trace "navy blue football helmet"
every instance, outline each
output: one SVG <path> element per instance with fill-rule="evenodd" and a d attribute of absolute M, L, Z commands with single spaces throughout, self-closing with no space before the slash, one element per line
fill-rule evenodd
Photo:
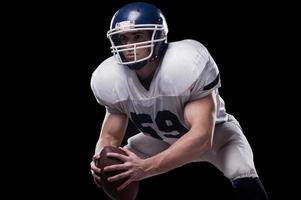
<path fill-rule="evenodd" d="M 139 69 L 152 60 L 156 59 L 163 55 L 167 47 L 167 41 L 168 27 L 165 18 L 160 10 L 154 5 L 142 2 L 128 4 L 119 9 L 114 15 L 111 21 L 110 30 L 106 33 L 111 43 L 111 47 L 113 55 L 117 58 L 117 62 L 127 66 L 131 69 Z M 133 31 L 151 31 L 151 36 L 150 40 L 134 43 L 129 44 L 125 44 L 121 43 L 119 35 Z M 136 50 L 142 48 L 150 48 L 150 52 L 148 56 L 137 60 Z M 128 51 L 132 51 L 135 57 L 131 61 L 127 60 L 122 53 Z"/>

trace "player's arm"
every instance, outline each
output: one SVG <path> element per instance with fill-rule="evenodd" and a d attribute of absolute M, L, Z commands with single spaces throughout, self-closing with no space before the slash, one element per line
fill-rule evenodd
<path fill-rule="evenodd" d="M 145 170 L 149 177 L 150 176 L 166 172 L 190 162 L 193 160 L 200 158 L 201 155 L 209 149 L 211 148 L 214 128 L 216 107 L 215 95 L 211 94 L 201 99 L 190 102 L 185 106 L 184 113 L 185 121 L 189 126 L 190 130 L 166 150 L 156 155 L 145 160 L 144 165 Z"/>
<path fill-rule="evenodd" d="M 128 121 L 127 115 L 123 114 L 113 113 L 109 113 L 107 112 L 103 121 L 103 122 L 98 141 L 96 145 L 95 151 L 95 155 L 96 155 L 101 151 L 104 146 L 112 146 L 119 147 L 122 141 L 127 127 Z"/>
<path fill-rule="evenodd" d="M 97 168 L 95 164 L 96 159 L 99 159 L 99 154 L 105 145 L 106 146 L 112 146 L 119 147 L 123 139 L 126 129 L 128 123 L 128 119 L 126 115 L 122 114 L 110 113 L 107 112 L 104 119 L 101 130 L 100 134 L 95 150 L 95 154 L 90 164 L 91 168 L 91 172 L 94 179 L 95 184 L 99 187 L 103 187 L 101 185 L 101 180 L 100 175 L 101 169 Z"/>

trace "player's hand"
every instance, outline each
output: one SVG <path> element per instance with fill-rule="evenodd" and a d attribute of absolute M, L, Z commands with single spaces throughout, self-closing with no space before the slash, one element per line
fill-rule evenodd
<path fill-rule="evenodd" d="M 101 169 L 95 166 L 97 165 L 95 163 L 98 158 L 99 160 L 99 155 L 94 155 L 90 164 L 90 167 L 91 173 L 93 177 L 94 181 L 97 186 L 97 187 L 102 188 L 101 182 L 101 178 L 100 175 Z"/>
<path fill-rule="evenodd" d="M 124 148 L 119 147 L 126 152 L 127 156 L 121 154 L 115 153 L 107 153 L 108 158 L 109 157 L 113 157 L 123 161 L 123 164 L 118 164 L 105 167 L 104 170 L 106 172 L 120 170 L 124 172 L 118 174 L 114 176 L 109 177 L 108 180 L 109 182 L 114 181 L 115 181 L 126 178 L 126 180 L 122 185 L 117 188 L 117 190 L 121 190 L 123 189 L 132 182 L 134 181 L 138 181 L 146 177 L 146 174 L 143 166 L 144 162 L 143 159 L 142 159 L 137 156 L 132 152 Z"/>

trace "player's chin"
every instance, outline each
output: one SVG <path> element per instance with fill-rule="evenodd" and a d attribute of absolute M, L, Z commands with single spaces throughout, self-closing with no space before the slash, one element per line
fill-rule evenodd
<path fill-rule="evenodd" d="M 127 62 L 135 61 L 135 58 L 133 57 L 128 57 L 126 58 Z"/>

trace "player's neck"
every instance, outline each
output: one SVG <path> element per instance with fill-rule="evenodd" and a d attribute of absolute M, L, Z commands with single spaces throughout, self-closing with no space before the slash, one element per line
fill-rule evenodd
<path fill-rule="evenodd" d="M 152 81 L 154 75 L 159 65 L 159 61 L 158 60 L 154 60 L 154 61 L 147 63 L 142 69 L 136 70 L 136 73 L 138 78 L 145 89 L 149 90 L 150 85 Z"/>
<path fill-rule="evenodd" d="M 153 60 L 155 61 L 152 61 L 146 64 L 145 66 L 138 70 L 136 70 L 136 73 L 140 80 L 143 81 L 151 81 L 159 65 L 159 61 L 157 60 Z"/>

